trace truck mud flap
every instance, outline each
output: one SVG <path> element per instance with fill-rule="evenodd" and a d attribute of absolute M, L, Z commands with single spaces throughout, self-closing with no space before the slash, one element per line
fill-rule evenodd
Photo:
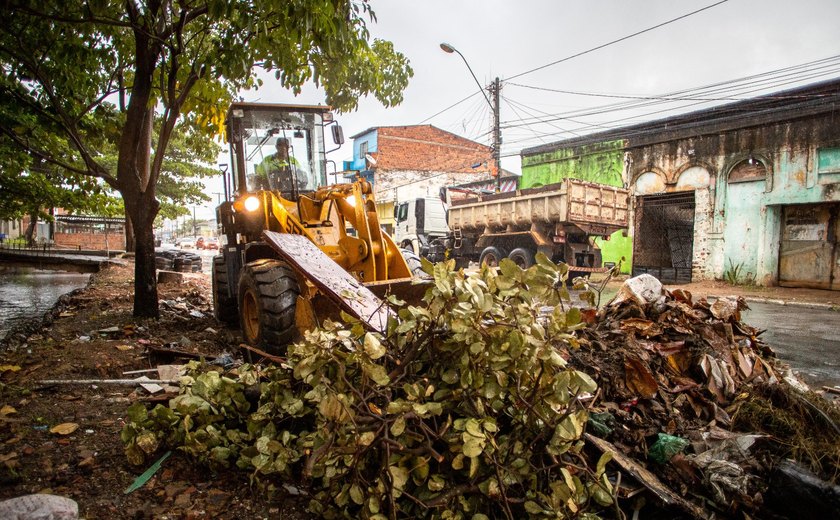
<path fill-rule="evenodd" d="M 263 237 L 268 245 L 303 279 L 308 280 L 318 289 L 320 293 L 339 308 L 359 320 L 371 330 L 386 333 L 388 319 L 397 316 L 380 297 L 352 276 L 304 236 L 267 231 L 263 231 Z"/>

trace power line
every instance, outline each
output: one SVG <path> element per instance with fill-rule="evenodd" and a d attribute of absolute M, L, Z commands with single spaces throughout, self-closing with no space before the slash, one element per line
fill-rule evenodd
<path fill-rule="evenodd" d="M 695 101 L 695 102 L 631 117 L 641 117 L 669 111 L 679 110 L 684 108 L 712 102 L 715 100 L 702 99 L 696 102 L 693 98 L 680 98 L 673 101 L 648 101 L 641 103 L 624 103 L 584 109 L 563 114 L 556 114 L 551 117 L 543 118 L 536 118 L 530 121 L 516 121 L 501 128 L 510 128 L 550 122 L 564 119 L 570 120 L 568 116 L 585 117 L 633 109 L 645 108 L 677 101 Z M 732 91 L 737 91 L 741 94 L 755 93 L 770 88 L 776 88 L 808 80 L 820 78 L 840 72 L 840 68 L 834 68 L 827 70 L 798 76 L 784 81 L 779 81 L 786 76 L 763 81 L 744 84 L 730 89 Z M 623 121 L 630 118 L 623 118 L 611 122 Z M 767 81 L 774 81 L 768 85 Z"/>
<path fill-rule="evenodd" d="M 449 106 L 419 122 L 418 125 L 426 122 L 449 110 L 462 103 L 466 101 L 477 94 L 479 92 L 475 92 Z"/>
<path fill-rule="evenodd" d="M 727 2 L 729 0 L 721 0 L 721 1 L 661 23 L 645 29 L 589 49 L 567 57 L 526 71 L 507 78 L 506 81 L 508 81 L 572 59 L 601 49 L 651 31 L 664 26 L 699 13 Z"/>
<path fill-rule="evenodd" d="M 767 85 L 766 88 L 771 88 L 779 84 L 778 80 L 789 76 L 794 73 L 798 74 L 801 69 L 834 60 L 836 63 L 825 64 L 817 70 L 840 63 L 836 61 L 840 56 L 834 56 L 829 58 L 758 74 L 699 87 L 695 87 L 657 96 L 649 96 L 642 101 L 655 101 L 642 103 L 631 101 L 577 110 L 564 114 L 567 117 L 571 115 L 590 115 L 607 111 L 615 111 L 627 108 L 636 108 L 658 104 L 662 100 L 670 100 L 679 101 L 692 99 L 685 96 L 680 97 L 681 94 L 693 94 L 697 95 L 705 91 L 706 94 L 723 93 L 729 93 L 768 82 L 775 82 L 775 85 Z M 776 77 L 763 79 L 759 81 L 748 82 L 774 74 L 779 75 Z M 724 87 L 738 83 L 743 81 L 744 85 Z M 831 69 L 828 73 L 835 72 Z M 561 114 L 553 114 L 556 116 Z"/>

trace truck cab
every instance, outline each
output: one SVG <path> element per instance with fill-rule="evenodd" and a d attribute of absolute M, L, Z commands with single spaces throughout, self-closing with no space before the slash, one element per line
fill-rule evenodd
<path fill-rule="evenodd" d="M 394 230 L 394 240 L 404 249 L 408 249 L 420 256 L 428 256 L 430 243 L 435 239 L 446 237 L 450 232 L 447 222 L 447 211 L 443 203 L 439 198 L 431 197 L 423 197 L 396 203 L 394 210 L 395 223 Z"/>

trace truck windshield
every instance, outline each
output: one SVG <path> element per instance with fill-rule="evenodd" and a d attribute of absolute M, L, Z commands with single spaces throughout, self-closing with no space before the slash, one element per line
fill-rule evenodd
<path fill-rule="evenodd" d="M 240 179 L 244 177 L 247 191 L 266 190 L 277 191 L 287 195 L 297 192 L 312 192 L 325 183 L 322 114 L 316 113 L 266 109 L 244 110 L 236 122 L 238 132 L 234 134 L 240 141 L 244 162 L 233 161 L 237 170 L 240 164 L 244 164 L 244 172 L 235 172 Z"/>

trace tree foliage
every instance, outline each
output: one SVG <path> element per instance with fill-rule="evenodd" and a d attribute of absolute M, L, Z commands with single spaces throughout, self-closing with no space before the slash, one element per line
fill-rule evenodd
<path fill-rule="evenodd" d="M 435 277 L 422 305 L 402 307 L 384 335 L 365 331 L 360 323 L 346 317 L 346 324 L 327 323 L 290 348 L 286 366 L 264 367 L 245 365 L 230 374 L 194 369 L 182 382 L 182 392 L 166 406 L 159 405 L 149 412 L 141 403 L 131 407 L 123 436 L 129 461 L 140 465 L 162 447 L 179 449 L 209 465 L 238 466 L 271 488 L 278 479 L 310 483 L 310 510 L 325 518 L 584 518 L 613 503 L 613 488 L 603 472 L 609 455 L 591 469 L 581 454 L 583 430 L 589 416 L 581 398 L 595 393 L 596 385 L 587 374 L 567 367 L 562 352 L 576 347 L 575 330 L 583 326 L 578 309 L 562 310 L 567 266 L 557 266 L 540 254 L 538 264 L 524 271 L 506 258 L 499 273 L 484 266 L 479 273 L 454 272 L 454 261 L 424 268 Z M 247 397 L 257 384 L 259 399 Z"/>
<path fill-rule="evenodd" d="M 282 85 L 296 92 L 309 79 L 324 88 L 328 102 L 343 110 L 356 108 L 359 97 L 370 93 L 386 105 L 398 104 L 411 73 L 406 59 L 387 42 L 371 41 L 366 22 L 374 18 L 368 2 L 339 0 L 235 0 L 139 1 L 93 0 L 81 2 L 12 0 L 3 4 L 7 15 L 0 29 L 0 129 L 4 146 L 16 146 L 32 157 L 68 174 L 99 179 L 120 193 L 137 238 L 134 315 L 158 316 L 152 225 L 160 208 L 157 188 L 165 170 L 165 158 L 179 120 L 187 114 L 205 139 L 220 132 L 228 100 L 240 89 L 258 86 L 254 66 L 275 70 Z M 107 156 L 115 149 L 117 160 L 114 171 L 106 166 Z"/>

